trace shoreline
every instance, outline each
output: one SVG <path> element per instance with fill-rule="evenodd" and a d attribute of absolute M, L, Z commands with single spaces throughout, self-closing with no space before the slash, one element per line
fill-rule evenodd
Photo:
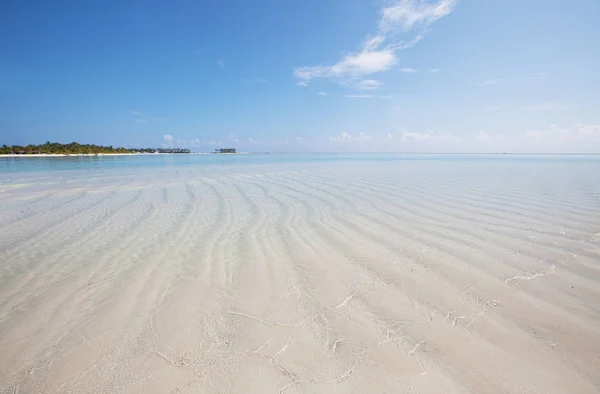
<path fill-rule="evenodd" d="M 143 156 L 166 155 L 247 155 L 252 153 L 250 152 L 224 153 L 202 152 L 178 153 L 160 153 L 120 153 L 76 154 L 0 154 L 0 158 L 17 158 L 21 157 L 25 158 L 46 157 L 85 157 L 108 156 Z"/>
<path fill-rule="evenodd" d="M 246 152 L 226 153 L 204 152 L 176 153 L 157 153 L 106 153 L 74 154 L 0 154 L 0 158 L 16 158 L 21 157 L 25 158 L 46 157 L 82 157 L 115 156 L 137 156 L 168 155 L 225 155 L 250 155 L 263 154 L 320 155 L 375 155 L 379 154 L 384 155 L 412 155 L 416 156 L 423 155 L 429 155 L 433 156 L 438 155 L 469 156 L 483 155 L 486 156 L 600 156 L 600 153 L 386 153 L 382 152 L 378 153 L 338 152 L 320 152 L 300 153 L 278 152 Z"/>
<path fill-rule="evenodd" d="M 130 156 L 153 155 L 180 154 L 189 154 L 187 153 L 96 153 L 92 153 L 90 154 L 4 154 L 0 155 L 0 158 L 4 157 L 8 157 L 12 158 L 17 157 L 28 157 L 26 158 L 35 157 L 84 157 L 107 156 Z"/>

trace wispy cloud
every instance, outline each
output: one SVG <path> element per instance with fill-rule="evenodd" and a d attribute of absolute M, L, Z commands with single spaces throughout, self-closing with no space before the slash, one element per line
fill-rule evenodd
<path fill-rule="evenodd" d="M 387 7 L 382 10 L 382 17 L 379 23 L 380 31 L 395 33 L 408 31 L 416 27 L 425 29 L 432 23 L 441 18 L 451 13 L 456 3 L 456 0 L 444 0 L 433 2 L 427 2 L 419 0 L 397 0 L 391 6 Z"/>
<path fill-rule="evenodd" d="M 494 111 L 500 109 L 500 107 L 498 106 L 492 105 L 490 105 L 486 107 L 486 110 L 489 111 Z"/>
<path fill-rule="evenodd" d="M 575 124 L 569 127 L 561 127 L 551 124 L 549 128 L 540 130 L 526 130 L 524 134 L 519 137 L 518 146 L 527 147 L 527 151 L 536 152 L 577 153 L 597 153 L 600 148 L 600 125 L 596 124 Z"/>
<path fill-rule="evenodd" d="M 418 71 L 416 69 L 412 68 L 401 68 L 399 71 L 403 73 L 417 73 Z"/>
<path fill-rule="evenodd" d="M 487 86 L 497 84 L 503 81 L 501 80 L 503 79 L 490 79 L 483 82 L 479 83 L 479 86 Z"/>
<path fill-rule="evenodd" d="M 321 96 L 328 96 L 331 94 L 327 92 L 321 92 L 323 91 L 316 93 Z"/>
<path fill-rule="evenodd" d="M 436 73 L 440 72 L 440 69 L 438 68 L 433 68 L 429 70 L 429 73 Z"/>
<path fill-rule="evenodd" d="M 415 152 L 472 152 L 551 153 L 597 153 L 600 149 L 600 124 L 576 124 L 566 127 L 554 125 L 540 129 L 533 129 L 504 133 L 492 132 L 484 129 L 456 134 L 426 130 L 422 131 L 401 129 L 397 131 L 375 132 L 369 134 L 354 132 L 348 130 L 331 135 L 324 140 L 326 147 L 341 151 L 369 151 L 380 152 L 384 151 Z"/>
<path fill-rule="evenodd" d="M 220 68 L 224 68 L 225 66 L 225 61 L 222 59 L 218 59 L 216 63 Z"/>
<path fill-rule="evenodd" d="M 293 72 L 299 86 L 307 86 L 310 81 L 316 78 L 331 79 L 341 83 L 388 70 L 397 63 L 397 51 L 412 47 L 424 37 L 430 25 L 439 19 L 451 13 L 456 4 L 456 0 L 437 0 L 433 2 L 426 2 L 419 0 L 392 0 L 391 4 L 381 10 L 377 34 L 366 36 L 359 51 L 346 54 L 341 60 L 332 65 L 314 65 L 295 68 Z M 407 40 L 400 38 L 414 31 L 412 37 Z"/>
<path fill-rule="evenodd" d="M 387 70 L 396 63 L 396 57 L 393 50 L 389 49 L 374 51 L 365 51 L 358 53 L 352 53 L 347 55 L 339 62 L 333 66 L 309 66 L 295 69 L 294 74 L 297 79 L 299 84 L 306 85 L 311 80 L 315 78 L 358 78 L 365 75 L 368 75 Z"/>
<path fill-rule="evenodd" d="M 164 134 L 163 137 L 163 145 L 169 147 L 173 145 L 173 136 L 169 134 Z"/>
<path fill-rule="evenodd" d="M 370 136 L 362 132 L 353 135 L 346 132 L 341 132 L 340 134 L 331 136 L 329 137 L 330 142 L 341 142 L 360 141 L 364 141 L 369 140 L 372 138 Z"/>
<path fill-rule="evenodd" d="M 519 109 L 526 111 L 540 112 L 561 111 L 568 110 L 569 106 L 565 103 L 553 102 L 548 102 L 544 103 L 541 103 L 533 105 L 524 106 Z"/>
<path fill-rule="evenodd" d="M 382 85 L 381 82 L 380 82 L 376 80 L 370 79 L 368 80 L 364 80 L 358 83 L 358 89 L 363 90 L 373 90 L 377 89 Z"/>
<path fill-rule="evenodd" d="M 434 141 L 438 142 L 443 141 L 455 141 L 460 138 L 449 133 L 436 133 L 433 131 L 427 131 L 423 133 L 406 131 L 402 133 L 400 140 L 404 142 L 413 142 Z"/>

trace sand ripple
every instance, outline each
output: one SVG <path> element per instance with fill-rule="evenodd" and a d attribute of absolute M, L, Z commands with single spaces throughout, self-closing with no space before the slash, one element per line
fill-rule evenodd
<path fill-rule="evenodd" d="M 204 168 L 196 166 L 105 172 L 58 173 L 45 177 L 30 175 L 0 188 L 0 391 L 10 393 L 395 393 L 596 393 L 600 384 L 600 187 L 596 171 L 583 171 L 573 163 L 436 161 L 261 164 Z"/>

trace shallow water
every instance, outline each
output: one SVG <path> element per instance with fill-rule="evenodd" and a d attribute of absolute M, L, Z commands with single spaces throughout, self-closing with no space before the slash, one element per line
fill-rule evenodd
<path fill-rule="evenodd" d="M 600 156 L 432 155 L 159 155 L 63 158 L 0 158 L 0 391 L 57 393 L 140 392 L 274 393 L 409 392 L 434 393 L 594 393 L 600 383 Z"/>

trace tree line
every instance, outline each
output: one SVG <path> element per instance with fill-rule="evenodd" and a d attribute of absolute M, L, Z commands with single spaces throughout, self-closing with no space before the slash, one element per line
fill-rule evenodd
<path fill-rule="evenodd" d="M 128 153 L 132 154 L 137 153 L 191 153 L 190 149 L 176 148 L 130 148 L 107 146 L 91 144 L 81 144 L 74 142 L 67 144 L 53 143 L 49 141 L 41 145 L 28 145 L 24 146 L 18 145 L 3 145 L 0 149 L 0 154 L 88 154 L 111 154 L 120 153 L 118 154 Z"/>

